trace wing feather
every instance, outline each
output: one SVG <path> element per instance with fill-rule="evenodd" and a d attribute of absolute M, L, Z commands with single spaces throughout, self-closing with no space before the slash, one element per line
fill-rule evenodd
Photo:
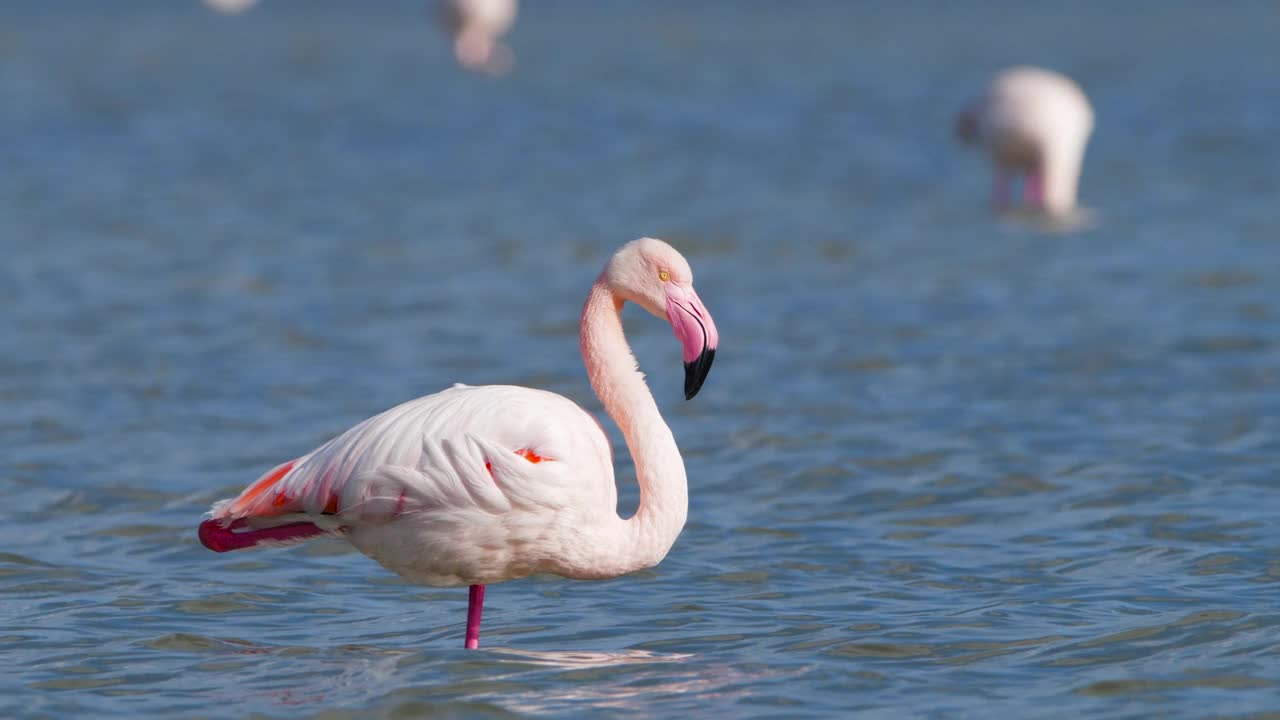
<path fill-rule="evenodd" d="M 270 470 L 236 498 L 216 504 L 212 516 L 226 524 L 245 517 L 256 524 L 323 515 L 325 524 L 383 523 L 407 513 L 440 513 L 469 509 L 495 516 L 533 508 L 559 509 L 575 501 L 615 509 L 616 497 L 608 440 L 593 417 L 567 399 L 548 392 L 509 386 L 457 387 L 406 403 L 366 420 L 308 454 Z"/>

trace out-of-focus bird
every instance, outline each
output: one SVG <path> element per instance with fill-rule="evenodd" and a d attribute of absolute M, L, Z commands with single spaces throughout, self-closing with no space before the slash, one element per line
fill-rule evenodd
<path fill-rule="evenodd" d="M 234 14 L 246 11 L 251 8 L 256 4 L 257 0 L 203 0 L 204 4 L 208 7 L 219 12 L 230 14 Z"/>
<path fill-rule="evenodd" d="M 682 347 L 687 400 L 697 394 L 710 370 L 718 343 L 717 326 L 694 290 L 692 273 L 685 259 L 666 242 L 643 237 L 618 249 L 591 288 L 580 319 L 580 347 L 591 386 L 623 434 L 635 465 L 640 492 L 639 510 L 626 521 L 618 516 L 610 442 L 595 418 L 567 398 L 546 391 L 510 386 L 455 387 L 396 407 L 359 424 L 311 452 L 273 468 L 235 498 L 218 502 L 198 530 L 202 544 L 218 552 L 331 535 L 343 536 L 359 550 L 411 582 L 432 585 L 471 585 L 465 647 L 477 648 L 485 585 L 541 572 L 580 579 L 605 579 L 652 567 L 663 559 L 686 523 L 688 483 L 680 451 L 640 373 L 624 335 L 620 311 L 629 301 L 670 322 Z"/>
<path fill-rule="evenodd" d="M 1073 80 L 1056 72 L 1032 67 L 1014 67 L 998 74 L 983 94 L 960 112 L 955 121 L 956 136 L 963 142 L 982 146 L 989 154 L 993 167 L 992 204 L 999 211 L 1012 206 L 1012 181 L 1017 175 L 1024 178 L 1022 200 L 1023 205 L 1057 216 L 1069 215 L 1076 209 L 1078 186 L 1085 149 L 1094 126 L 1094 114 L 1086 95 Z"/>
<path fill-rule="evenodd" d="M 453 39 L 455 56 L 459 64 L 466 69 L 496 75 L 506 74 L 514 66 L 514 56 L 511 50 L 500 42 L 500 38 L 508 32 L 515 22 L 518 8 L 517 0 L 439 0 L 438 13 L 443 25 Z"/>

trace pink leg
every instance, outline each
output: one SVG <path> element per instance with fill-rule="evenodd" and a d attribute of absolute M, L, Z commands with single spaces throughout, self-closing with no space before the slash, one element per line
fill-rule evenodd
<path fill-rule="evenodd" d="M 464 648 L 469 649 L 477 649 L 479 644 L 479 632 L 485 589 L 485 585 L 470 585 L 469 590 L 469 599 L 467 626 Z"/>
<path fill-rule="evenodd" d="M 1012 181 L 1010 177 L 1002 171 L 996 170 L 993 175 L 992 194 L 991 201 L 994 210 L 999 211 L 1004 210 L 1011 206 L 1012 192 Z"/>
<path fill-rule="evenodd" d="M 1038 170 L 1028 174 L 1025 180 L 1023 190 L 1023 204 L 1037 208 L 1043 206 L 1043 178 Z"/>

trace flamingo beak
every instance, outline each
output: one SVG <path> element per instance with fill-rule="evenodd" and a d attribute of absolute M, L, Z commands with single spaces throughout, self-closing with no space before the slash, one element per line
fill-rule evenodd
<path fill-rule="evenodd" d="M 687 287 L 669 283 L 667 287 L 666 312 L 676 337 L 682 345 L 682 357 L 685 369 L 685 383 L 684 388 L 686 400 L 691 399 L 698 393 L 712 366 L 718 344 L 718 334 L 713 319 L 691 286 Z"/>

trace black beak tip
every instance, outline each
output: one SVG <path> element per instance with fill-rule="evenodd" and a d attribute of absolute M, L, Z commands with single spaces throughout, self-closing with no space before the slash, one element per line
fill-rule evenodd
<path fill-rule="evenodd" d="M 686 376 L 684 388 L 686 401 L 692 399 L 700 390 L 708 374 L 713 363 L 716 351 L 712 349 L 704 349 L 702 353 L 693 361 L 684 364 Z"/>

